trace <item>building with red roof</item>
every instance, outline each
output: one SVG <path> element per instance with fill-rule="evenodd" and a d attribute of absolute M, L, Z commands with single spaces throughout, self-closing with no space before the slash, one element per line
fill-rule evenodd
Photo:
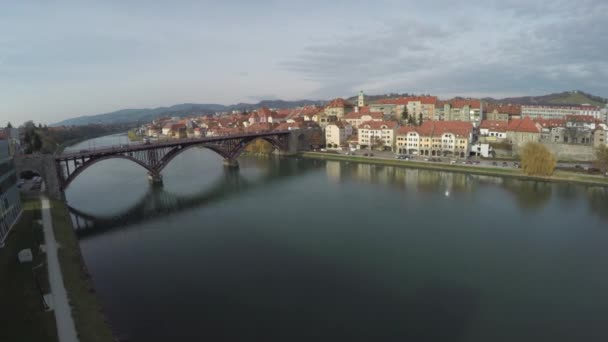
<path fill-rule="evenodd" d="M 396 136 L 396 148 L 398 153 L 428 156 L 444 156 L 465 157 L 469 155 L 470 150 L 473 139 L 473 133 L 474 127 L 472 123 L 460 121 L 424 121 L 421 126 L 406 126 L 399 129 Z"/>
<path fill-rule="evenodd" d="M 500 120 L 483 120 L 480 124 L 479 129 L 479 133 L 483 140 L 490 142 L 499 141 L 507 138 L 507 134 L 506 134 L 508 126 L 508 121 Z"/>
<path fill-rule="evenodd" d="M 302 127 L 302 123 L 298 122 L 284 122 L 280 124 L 273 130 L 279 131 L 290 130 L 294 130 L 301 129 Z"/>
<path fill-rule="evenodd" d="M 245 128 L 244 130 L 246 133 L 267 132 L 274 130 L 278 125 L 279 124 L 274 124 L 266 122 L 267 123 L 255 123 Z"/>
<path fill-rule="evenodd" d="M 366 121 L 359 125 L 357 134 L 360 148 L 374 148 L 393 151 L 395 135 L 398 127 L 398 122 L 394 121 Z"/>
<path fill-rule="evenodd" d="M 510 121 L 507 128 L 507 140 L 512 144 L 514 148 L 518 148 L 524 145 L 529 142 L 540 142 L 541 125 L 527 116 L 521 119 L 515 119 Z"/>
<path fill-rule="evenodd" d="M 364 122 L 369 121 L 384 121 L 384 113 L 376 111 L 371 111 L 370 107 L 366 106 L 367 107 L 363 107 L 358 111 L 350 112 L 341 119 L 354 127 L 358 127 L 360 125 Z"/>
<path fill-rule="evenodd" d="M 421 114 L 424 120 L 435 120 L 435 110 L 438 99 L 434 96 L 407 96 L 409 97 L 404 97 L 381 99 L 374 104 L 370 105 L 371 108 L 376 111 L 382 111 L 387 115 L 391 115 L 400 118 L 405 109 L 408 115 L 413 115 L 417 120 Z"/>
<path fill-rule="evenodd" d="M 325 115 L 330 116 L 334 116 L 338 118 L 342 118 L 344 116 L 353 109 L 354 106 L 350 103 L 342 98 L 336 98 L 330 102 L 325 106 L 324 111 Z"/>
<path fill-rule="evenodd" d="M 508 121 L 511 119 L 517 119 L 521 118 L 521 105 L 517 104 L 503 104 L 483 103 L 483 110 L 484 116 L 487 120 L 502 121 Z"/>

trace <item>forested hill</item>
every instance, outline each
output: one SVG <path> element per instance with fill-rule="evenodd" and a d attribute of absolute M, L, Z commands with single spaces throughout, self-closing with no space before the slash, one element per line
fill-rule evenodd
<path fill-rule="evenodd" d="M 95 124 L 111 124 L 141 122 L 148 122 L 160 116 L 175 116 L 182 117 L 200 115 L 212 114 L 216 112 L 225 112 L 235 110 L 245 110 L 249 111 L 264 106 L 271 108 L 288 108 L 316 104 L 323 104 L 323 101 L 301 100 L 297 101 L 269 100 L 265 100 L 254 104 L 243 103 L 227 106 L 216 104 L 200 104 L 188 103 L 175 105 L 168 107 L 163 107 L 144 109 L 124 109 L 108 113 L 78 117 L 69 119 L 54 124 L 51 126 L 63 126 Z"/>

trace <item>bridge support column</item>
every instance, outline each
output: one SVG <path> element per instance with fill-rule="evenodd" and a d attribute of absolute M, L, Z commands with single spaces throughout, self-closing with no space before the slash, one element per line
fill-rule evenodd
<path fill-rule="evenodd" d="M 236 159 L 225 158 L 223 162 L 223 163 L 225 167 L 234 168 L 238 168 L 239 166 L 238 160 Z"/>
<path fill-rule="evenodd" d="M 149 174 L 148 172 L 148 177 L 150 184 L 155 185 L 161 185 L 163 184 L 163 180 L 162 175 L 158 173 L 154 173 L 150 172 Z"/>

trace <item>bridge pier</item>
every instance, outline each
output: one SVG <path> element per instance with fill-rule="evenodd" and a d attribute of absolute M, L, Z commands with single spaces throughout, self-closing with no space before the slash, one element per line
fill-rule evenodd
<path fill-rule="evenodd" d="M 239 166 L 238 160 L 236 159 L 225 158 L 223 161 L 224 166 L 230 168 L 238 168 Z"/>
<path fill-rule="evenodd" d="M 148 179 L 151 185 L 162 185 L 163 183 L 163 178 L 161 174 L 157 173 L 148 173 Z"/>

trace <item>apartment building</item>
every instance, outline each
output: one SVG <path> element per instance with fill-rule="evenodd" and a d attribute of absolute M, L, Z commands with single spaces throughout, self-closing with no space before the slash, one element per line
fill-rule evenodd
<path fill-rule="evenodd" d="M 585 116 L 589 116 L 602 121 L 602 113 L 600 107 L 587 105 L 573 106 L 559 106 L 537 105 L 522 105 L 522 117 L 529 117 L 533 119 L 541 118 L 546 119 L 564 119 L 567 115 Z"/>
<path fill-rule="evenodd" d="M 459 157 L 463 158 L 469 155 L 472 142 L 473 142 L 473 127 L 472 123 L 459 121 L 426 121 L 420 126 L 405 126 L 398 129 L 396 136 L 396 149 L 398 153 L 427 156 L 444 156 Z"/>
<path fill-rule="evenodd" d="M 331 147 L 336 147 L 345 146 L 347 143 L 347 138 L 352 135 L 353 131 L 352 126 L 345 122 L 336 122 L 326 126 L 325 131 L 326 146 Z"/>
<path fill-rule="evenodd" d="M 9 154 L 9 144 L 8 140 L 0 138 L 0 224 L 0 246 L 2 246 L 10 230 L 19 217 L 22 211 L 17 183 L 17 177 L 12 157 Z"/>
<path fill-rule="evenodd" d="M 398 127 L 398 123 L 394 121 L 368 121 L 361 124 L 358 128 L 358 141 L 360 149 L 373 148 L 393 151 L 395 133 Z"/>

